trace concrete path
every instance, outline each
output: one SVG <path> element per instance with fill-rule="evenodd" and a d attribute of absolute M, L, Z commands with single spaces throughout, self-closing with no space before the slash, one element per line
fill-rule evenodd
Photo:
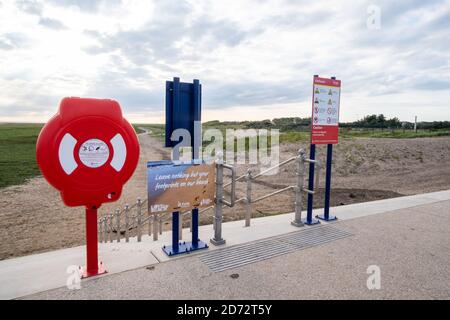
<path fill-rule="evenodd" d="M 332 213 L 340 218 L 334 225 L 355 235 L 321 246 L 299 251 L 220 273 L 214 273 L 194 255 L 173 259 L 166 263 L 156 263 L 170 260 L 161 252 L 161 244 L 170 244 L 170 232 L 164 233 L 158 242 L 152 242 L 147 235 L 139 244 L 133 238 L 130 243 L 100 244 L 100 255 L 110 271 L 109 275 L 82 281 L 82 290 L 69 290 L 65 287 L 33 295 L 28 298 L 45 299 L 117 299 L 130 298 L 149 299 L 162 298 L 237 299 L 250 298 L 300 299 L 309 298 L 450 298 L 450 190 L 433 193 L 383 200 L 332 208 Z M 84 246 L 15 259 L 0 261 L 0 297 L 4 299 L 20 297 L 32 293 L 64 286 L 67 278 L 66 269 L 69 264 L 81 264 Z M 243 221 L 224 223 L 223 234 L 229 246 L 283 234 L 300 229 L 290 225 L 293 213 L 254 219 L 250 228 L 243 228 Z M 366 270 L 369 265 L 380 266 L 382 281 L 382 290 L 368 290 L 366 286 L 367 275 Z M 207 241 L 213 233 L 211 226 L 201 226 L 200 238 Z M 240 274 L 237 279 L 229 277 L 233 273 Z M 189 236 L 188 230 L 184 230 L 184 238 Z M 141 268 L 153 264 L 154 268 Z M 129 272 L 120 272 L 126 270 L 137 269 Z M 210 250 L 217 249 L 212 245 Z"/>

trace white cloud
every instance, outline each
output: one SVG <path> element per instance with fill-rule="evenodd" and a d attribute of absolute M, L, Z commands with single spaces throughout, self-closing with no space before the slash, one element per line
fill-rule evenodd
<path fill-rule="evenodd" d="M 343 81 L 341 121 L 349 121 L 370 113 L 382 113 L 409 121 L 416 113 L 423 120 L 450 120 L 450 42 L 450 2 L 407 0 L 401 2 L 383 1 L 342 1 L 338 3 L 323 1 L 268 0 L 264 1 L 200 1 L 190 0 L 141 1 L 21 0 L 16 2 L 2 1 L 0 7 L 0 121 L 46 121 L 55 111 L 60 99 L 66 96 L 84 96 L 113 98 L 118 99 L 131 121 L 164 121 L 164 82 L 177 75 L 186 82 L 198 77 L 203 85 L 204 120 L 260 119 L 284 116 L 308 116 L 310 112 L 311 81 L 313 75 L 336 76 Z M 367 7 L 373 4 L 379 6 L 381 13 L 381 28 L 377 30 L 366 29 Z"/>

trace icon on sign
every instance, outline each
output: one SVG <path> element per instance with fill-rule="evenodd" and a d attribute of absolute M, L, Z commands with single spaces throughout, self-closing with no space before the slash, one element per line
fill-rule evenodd
<path fill-rule="evenodd" d="M 328 114 L 332 114 L 332 109 L 330 108 L 328 108 L 327 111 Z"/>
<path fill-rule="evenodd" d="M 328 116 L 327 121 L 328 124 L 331 123 L 331 118 L 329 117 Z"/>
<path fill-rule="evenodd" d="M 318 123 L 318 117 L 314 117 L 314 123 Z"/>
<path fill-rule="evenodd" d="M 316 87 L 315 93 L 318 94 L 320 94 L 320 92 L 318 88 Z"/>
<path fill-rule="evenodd" d="M 328 95 L 332 95 L 332 90 L 330 89 L 328 93 Z"/>
<path fill-rule="evenodd" d="M 319 102 L 317 98 L 316 98 L 314 103 L 317 104 L 319 104 Z"/>
<path fill-rule="evenodd" d="M 315 107 L 314 110 L 315 113 L 318 113 L 319 112 L 319 108 L 317 107 Z"/>
<path fill-rule="evenodd" d="M 332 105 L 332 100 L 330 99 L 329 98 L 328 105 Z"/>

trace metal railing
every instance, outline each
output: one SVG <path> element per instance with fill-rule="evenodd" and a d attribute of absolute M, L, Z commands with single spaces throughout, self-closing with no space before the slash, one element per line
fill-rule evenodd
<path fill-rule="evenodd" d="M 321 165 L 319 160 L 307 159 L 304 149 L 300 149 L 297 155 L 263 171 L 256 175 L 252 175 L 252 171 L 248 169 L 246 174 L 240 176 L 234 179 L 232 178 L 231 182 L 223 185 L 221 189 L 233 184 L 237 181 L 246 180 L 246 195 L 234 201 L 234 204 L 241 202 L 245 202 L 245 227 L 249 227 L 252 216 L 252 204 L 293 189 L 296 193 L 295 200 L 295 216 L 292 225 L 300 227 L 304 225 L 301 219 L 302 205 L 302 192 L 314 194 L 315 190 L 309 190 L 304 187 L 305 171 L 305 163 L 311 163 L 317 166 L 318 171 L 316 177 L 315 185 L 318 190 Z M 297 166 L 297 181 L 296 185 L 288 186 L 284 188 L 254 199 L 252 197 L 252 183 L 264 175 L 276 169 L 286 165 L 296 160 Z M 222 210 L 225 206 L 220 204 L 225 202 L 222 201 L 216 202 L 214 220 L 214 238 L 210 240 L 214 244 L 221 244 L 226 242 L 222 238 L 221 232 L 222 214 Z M 222 183 L 223 175 L 218 170 L 218 180 Z M 232 190 L 232 197 L 235 197 L 235 188 L 233 185 Z M 221 195 L 222 190 L 216 190 L 216 194 Z M 202 212 L 207 210 L 211 208 L 205 208 Z M 216 197 L 221 200 L 221 196 Z"/>
<path fill-rule="evenodd" d="M 155 218 L 156 217 L 156 221 L 161 218 L 152 215 L 143 216 L 142 212 L 142 208 L 148 201 L 139 199 L 132 205 L 127 204 L 121 209 L 119 208 L 114 211 L 109 213 L 98 220 L 99 242 L 111 242 L 115 241 L 120 242 L 123 236 L 126 242 L 129 242 L 130 232 L 136 230 L 137 240 L 140 242 L 142 238 L 143 228 L 148 223 L 148 235 L 152 235 L 152 228 Z M 159 232 L 162 232 L 162 224 L 159 224 Z M 122 216 L 124 219 L 124 224 L 121 223 Z M 158 232 L 158 229 L 155 230 L 153 232 Z M 135 214 L 131 213 L 135 210 Z"/>
<path fill-rule="evenodd" d="M 244 175 L 236 177 L 235 167 L 225 164 L 221 156 L 216 161 L 216 197 L 214 205 L 201 209 L 198 213 L 203 213 L 214 207 L 214 215 L 207 215 L 213 218 L 214 237 L 210 241 L 217 246 L 226 242 L 222 237 L 223 208 L 228 207 L 233 207 L 236 203 L 244 202 L 245 206 L 245 227 L 250 227 L 252 216 L 252 204 L 287 191 L 295 190 L 295 216 L 292 222 L 294 226 L 304 226 L 301 218 L 302 208 L 302 193 L 315 194 L 315 190 L 309 190 L 304 187 L 305 173 L 305 163 L 311 163 L 316 165 L 318 172 L 321 168 L 320 161 L 306 158 L 305 150 L 300 149 L 297 155 L 286 160 L 255 175 L 254 176 L 249 168 Z M 153 233 L 153 240 L 158 241 L 158 234 L 162 234 L 163 223 L 171 218 L 171 215 L 167 213 L 162 214 L 148 213 L 146 217 L 142 214 L 142 207 L 147 203 L 147 199 L 144 200 L 138 199 L 135 204 L 131 205 L 126 204 L 123 209 L 118 209 L 110 213 L 99 219 L 99 242 L 106 242 L 121 241 L 122 235 L 126 242 L 129 242 L 130 232 L 135 230 L 138 242 L 142 241 L 143 229 L 147 223 L 147 232 L 150 237 Z M 297 165 L 296 170 L 297 181 L 295 185 L 288 186 L 257 198 L 252 197 L 252 189 L 253 184 L 257 179 L 274 170 L 295 161 Z M 246 186 L 246 194 L 242 197 L 236 200 L 236 182 L 245 180 Z M 189 215 L 190 211 L 180 212 L 179 219 L 179 239 L 182 240 L 182 232 L 183 218 Z M 223 168 L 231 171 L 231 181 L 227 183 L 223 184 Z M 224 190 L 227 186 L 231 186 L 229 201 L 225 200 L 223 196 Z M 315 188 L 319 188 L 319 171 L 316 175 Z M 192 232 L 192 219 L 189 226 Z M 124 219 L 124 225 L 121 220 L 122 216 Z M 134 215 L 131 213 L 135 211 Z"/>

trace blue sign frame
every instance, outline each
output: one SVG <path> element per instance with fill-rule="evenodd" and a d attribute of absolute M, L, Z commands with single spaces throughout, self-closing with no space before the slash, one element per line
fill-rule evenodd
<path fill-rule="evenodd" d="M 178 77 L 174 77 L 173 81 L 166 81 L 166 107 L 165 147 L 174 147 L 182 141 L 172 141 L 171 138 L 174 131 L 178 129 L 185 129 L 190 133 L 191 139 L 188 145 L 192 146 L 192 154 L 194 161 L 198 160 L 201 149 L 201 100 L 202 88 L 199 80 L 194 79 L 192 83 L 182 83 Z M 180 243 L 178 238 L 179 218 L 179 212 L 172 212 L 172 246 L 163 246 L 163 251 L 170 256 L 182 253 L 208 248 L 207 244 L 198 239 L 198 232 L 199 212 L 198 208 L 192 209 L 192 242 L 187 244 L 185 242 Z"/>
<path fill-rule="evenodd" d="M 180 141 L 172 141 L 171 138 L 173 132 L 177 129 L 184 129 L 188 130 L 191 136 L 190 146 L 193 148 L 200 145 L 194 143 L 194 139 L 200 139 L 199 132 L 195 132 L 195 128 L 194 124 L 196 121 L 201 122 L 201 95 L 202 87 L 198 79 L 194 79 L 192 83 L 182 83 L 178 77 L 174 77 L 173 81 L 166 81 L 166 116 L 165 139 L 165 147 L 173 147 Z"/>

